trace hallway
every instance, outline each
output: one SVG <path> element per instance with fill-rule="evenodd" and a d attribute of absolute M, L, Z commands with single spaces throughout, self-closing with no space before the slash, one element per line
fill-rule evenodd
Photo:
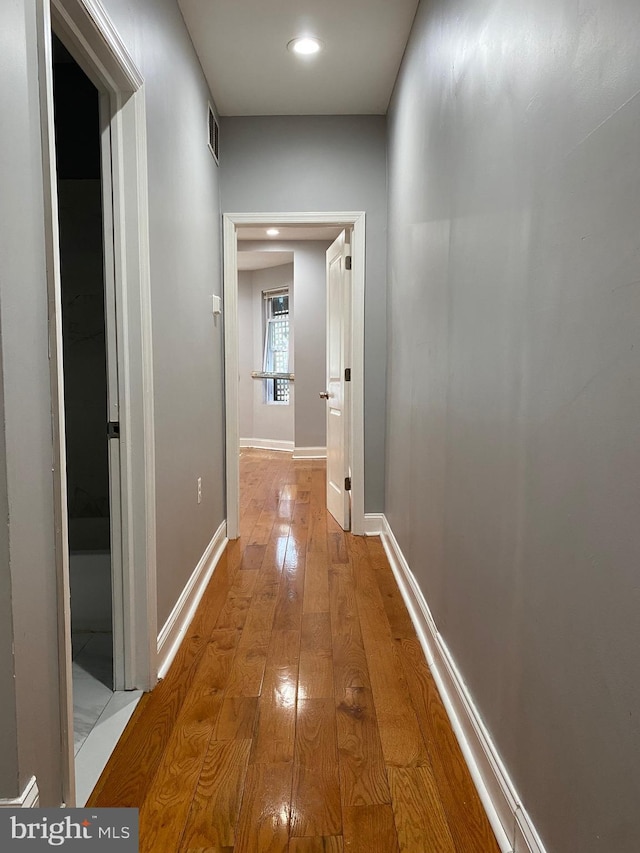
<path fill-rule="evenodd" d="M 241 456 L 241 538 L 228 545 L 167 677 L 143 698 L 90 799 L 88 806 L 140 806 L 140 850 L 167 853 L 175 851 L 335 853 L 342 850 L 381 853 L 490 853 L 498 849 L 398 591 L 379 539 L 345 535 L 325 510 L 325 462 L 292 460 L 290 454 L 245 449 Z"/>

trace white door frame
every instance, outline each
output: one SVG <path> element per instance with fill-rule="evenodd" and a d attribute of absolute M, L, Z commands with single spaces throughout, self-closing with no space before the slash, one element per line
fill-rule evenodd
<path fill-rule="evenodd" d="M 351 321 L 351 375 L 349 465 L 352 481 L 351 503 L 352 509 L 352 532 L 361 536 L 365 534 L 364 513 L 364 304 L 365 282 L 365 212 L 337 212 L 314 213 L 228 213 L 223 215 L 224 279 L 225 410 L 226 434 L 226 475 L 227 535 L 230 540 L 239 537 L 239 394 L 237 236 L 237 226 L 305 225 L 310 226 L 338 226 L 351 228 L 351 254 L 353 259 Z"/>
<path fill-rule="evenodd" d="M 69 807 L 75 803 L 69 566 L 68 555 L 64 397 L 62 361 L 62 321 L 52 67 L 51 26 L 102 94 L 101 107 L 110 115 L 114 233 L 114 268 L 116 286 L 120 423 L 120 467 L 122 506 L 122 624 L 124 640 L 124 688 L 152 689 L 157 680 L 157 640 L 154 425 L 148 225 L 148 210 L 144 81 L 99 0 L 38 0 L 37 18 L 48 288 L 54 458 L 54 494 L 56 525 L 56 559 L 58 583 L 60 696 L 62 737 L 63 797 Z"/>

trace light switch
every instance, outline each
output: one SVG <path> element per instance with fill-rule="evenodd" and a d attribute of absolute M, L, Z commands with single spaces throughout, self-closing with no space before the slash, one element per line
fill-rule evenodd
<path fill-rule="evenodd" d="M 214 294 L 212 297 L 212 310 L 214 315 L 222 315 L 222 306 L 221 297 Z"/>

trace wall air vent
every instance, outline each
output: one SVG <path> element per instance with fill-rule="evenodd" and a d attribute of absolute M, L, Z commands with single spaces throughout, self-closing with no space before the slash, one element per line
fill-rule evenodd
<path fill-rule="evenodd" d="M 219 125 L 216 116 L 210 104 L 208 107 L 208 146 L 216 162 L 219 163 Z"/>

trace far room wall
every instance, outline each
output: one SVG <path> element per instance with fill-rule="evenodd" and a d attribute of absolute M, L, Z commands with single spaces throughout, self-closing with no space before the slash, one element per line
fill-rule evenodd
<path fill-rule="evenodd" d="M 326 382 L 326 252 L 329 242 L 316 240 L 274 241 L 240 241 L 239 251 L 289 251 L 293 253 L 291 314 L 292 320 L 291 351 L 291 371 L 295 373 L 295 380 L 292 384 L 292 400 L 291 413 L 293 420 L 291 438 L 297 451 L 324 453 L 326 448 L 326 417 L 325 402 L 318 397 Z M 246 385 L 261 386 L 256 380 L 246 379 L 243 375 L 262 368 L 262 338 L 250 369 L 246 362 L 246 348 L 243 344 L 243 315 L 247 307 L 243 300 L 244 274 L 239 272 L 240 406 L 240 432 L 243 439 L 250 426 L 248 422 L 251 390 Z M 253 437 L 267 439 L 280 437 L 274 433 L 266 435 L 260 425 L 253 423 Z M 251 272 L 254 283 L 261 280 L 260 274 L 272 274 L 283 267 Z M 261 291 L 278 285 L 269 282 L 273 279 L 266 275 L 267 286 L 255 289 Z M 251 409 L 255 417 L 260 410 L 254 403 Z M 254 387 L 253 393 L 263 394 L 260 386 L 258 392 Z M 262 410 L 273 407 L 262 406 Z M 254 347 L 257 338 L 254 334 Z"/>

